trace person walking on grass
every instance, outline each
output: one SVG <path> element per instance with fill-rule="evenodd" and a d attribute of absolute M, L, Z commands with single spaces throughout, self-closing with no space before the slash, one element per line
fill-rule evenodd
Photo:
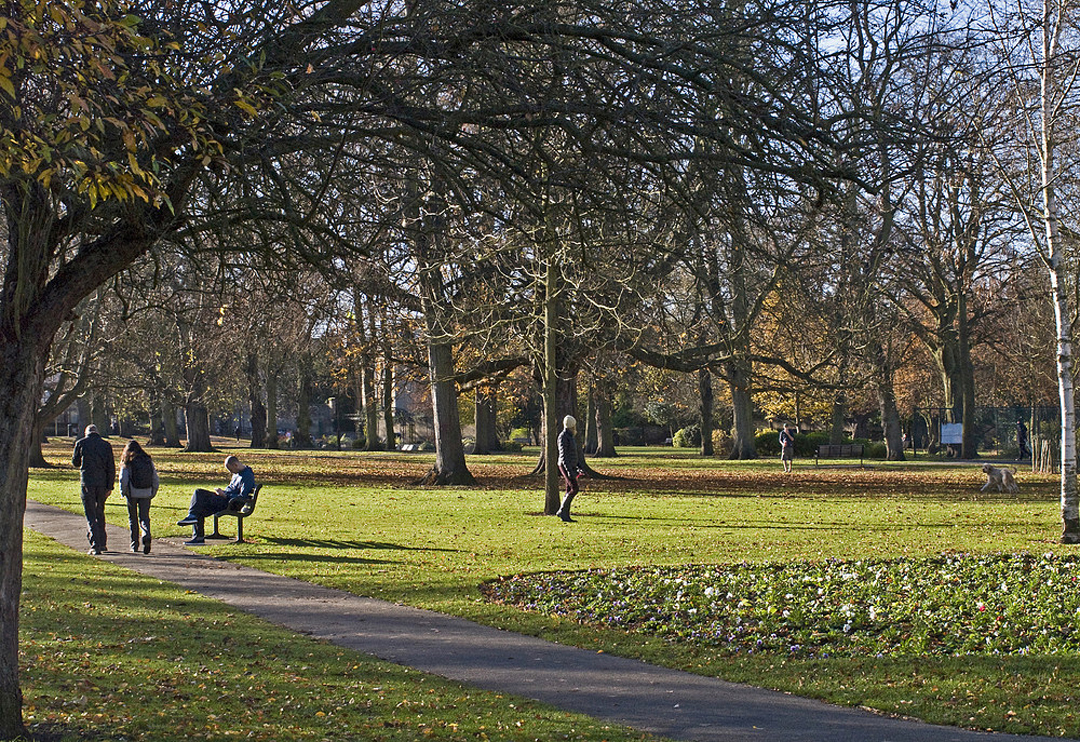
<path fill-rule="evenodd" d="M 145 555 L 151 552 L 150 510 L 150 500 L 157 495 L 159 487 L 159 477 L 150 455 L 142 448 L 138 442 L 133 439 L 128 442 L 121 455 L 120 490 L 127 503 L 132 554 L 138 553 L 140 548 Z"/>
<path fill-rule="evenodd" d="M 790 473 L 792 470 L 792 464 L 794 456 L 795 444 L 795 434 L 791 427 L 790 423 L 785 423 L 779 435 L 779 440 L 781 447 L 781 460 L 785 472 Z"/>
<path fill-rule="evenodd" d="M 585 473 L 578 462 L 575 434 L 578 421 L 572 416 L 567 415 L 563 421 L 564 428 L 557 437 L 558 451 L 558 468 L 565 484 L 565 495 L 562 503 L 556 515 L 566 522 L 574 522 L 570 515 L 570 509 L 572 501 L 579 491 L 578 478 Z"/>
<path fill-rule="evenodd" d="M 205 544 L 204 519 L 208 516 L 227 510 L 232 500 L 250 497 L 255 488 L 255 478 L 251 468 L 241 463 L 237 456 L 228 456 L 225 461 L 225 467 L 233 476 L 228 486 L 211 491 L 203 489 L 196 489 L 190 502 L 188 515 L 177 523 L 183 526 L 189 525 L 193 527 L 193 536 L 185 545 L 193 546 Z"/>
<path fill-rule="evenodd" d="M 101 437 L 96 426 L 91 424 L 85 428 L 85 435 L 76 442 L 73 450 L 72 465 L 80 468 L 81 497 L 87 521 L 88 531 L 87 535 L 90 547 L 88 553 L 97 555 L 107 551 L 107 540 L 104 510 L 105 502 L 112 491 L 115 478 L 115 465 L 112 446 Z"/>

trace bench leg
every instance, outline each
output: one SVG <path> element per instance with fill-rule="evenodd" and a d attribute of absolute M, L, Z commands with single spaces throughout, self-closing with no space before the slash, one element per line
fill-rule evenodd
<path fill-rule="evenodd" d="M 244 516 L 237 516 L 237 535 L 235 543 L 244 543 L 243 532 L 243 526 Z"/>
<path fill-rule="evenodd" d="M 228 536 L 221 535 L 219 531 L 219 514 L 214 514 L 213 519 L 213 530 L 212 534 L 206 535 L 205 538 L 208 539 L 226 539 Z"/>

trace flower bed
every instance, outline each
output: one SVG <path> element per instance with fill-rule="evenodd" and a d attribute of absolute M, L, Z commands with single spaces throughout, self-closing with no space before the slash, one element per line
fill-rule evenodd
<path fill-rule="evenodd" d="M 532 611 L 572 618 L 577 621 L 723 649 L 731 653 L 778 653 L 808 657 L 838 656 L 1044 654 L 1071 653 L 1080 651 L 1080 633 L 1073 628 L 1080 618 L 1080 592 L 1076 583 L 1080 558 L 1049 553 L 1041 556 L 1026 554 L 982 555 L 951 555 L 930 559 L 840 561 L 612 569 L 518 575 L 491 582 L 483 587 L 488 599 Z"/>

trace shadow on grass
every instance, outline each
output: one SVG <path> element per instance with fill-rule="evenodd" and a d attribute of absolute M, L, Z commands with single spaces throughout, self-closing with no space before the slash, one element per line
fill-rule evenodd
<path fill-rule="evenodd" d="M 309 563 L 376 566 L 400 564 L 394 560 L 342 555 L 328 555 L 324 553 L 304 552 L 282 552 L 278 553 L 245 555 L 236 559 L 253 565 L 259 562 L 276 562 Z"/>
<path fill-rule="evenodd" d="M 407 546 L 400 544 L 384 542 L 352 541 L 346 541 L 331 539 L 306 539 L 271 537 L 264 537 L 259 539 L 263 543 L 292 548 L 315 548 L 338 549 L 411 551 L 426 551 L 455 552 L 460 551 L 455 549 Z"/>
<path fill-rule="evenodd" d="M 26 740 L 26 742 L 61 742 L 65 740 L 78 740 L 88 742 L 107 739 L 106 734 L 87 729 L 48 723 L 29 725 L 26 736 L 18 738 L 16 740 Z"/>
<path fill-rule="evenodd" d="M 672 527 L 683 525 L 697 529 L 738 530 L 829 531 L 858 529 L 871 532 L 886 530 L 890 531 L 907 530 L 945 530 L 974 525 L 968 524 L 959 526 L 953 522 L 926 522 L 922 521 L 869 523 L 864 521 L 819 521 L 795 523 L 778 520 L 758 520 L 741 518 L 737 520 L 721 520 L 710 522 L 695 519 L 658 516 L 615 515 L 608 513 L 590 513 L 583 511 L 574 513 L 575 517 L 592 518 L 597 522 L 609 521 L 624 522 L 660 522 Z M 1020 521 L 983 519 L 976 524 L 981 528 L 1013 529 L 1018 528 L 1039 529 L 1043 524 L 1039 521 Z"/>

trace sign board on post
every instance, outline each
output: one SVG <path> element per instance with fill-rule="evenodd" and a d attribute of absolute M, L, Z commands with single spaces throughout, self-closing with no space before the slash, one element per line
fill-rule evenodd
<path fill-rule="evenodd" d="M 963 432 L 961 423 L 941 423 L 941 443 L 945 445 L 958 445 L 962 444 L 962 438 Z"/>

